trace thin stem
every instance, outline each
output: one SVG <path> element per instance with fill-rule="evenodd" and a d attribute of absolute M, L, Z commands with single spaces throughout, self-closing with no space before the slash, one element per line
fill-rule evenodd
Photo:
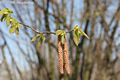
<path fill-rule="evenodd" d="M 56 34 L 56 32 L 44 31 L 46 32 L 40 32 L 28 25 L 22 23 L 18 23 L 21 24 L 29 28 L 30 28 L 35 32 L 39 34 Z M 69 31 L 65 33 L 70 33 L 74 30 L 69 30 L 71 31 Z"/>

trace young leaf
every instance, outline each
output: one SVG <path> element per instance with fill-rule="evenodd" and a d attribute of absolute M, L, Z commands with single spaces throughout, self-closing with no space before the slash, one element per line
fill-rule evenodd
<path fill-rule="evenodd" d="M 3 11 L 0 11 L 0 15 L 3 15 Z"/>
<path fill-rule="evenodd" d="M 80 38 L 80 34 L 78 30 L 74 31 L 77 37 Z"/>
<path fill-rule="evenodd" d="M 7 14 L 8 12 L 8 8 L 5 8 L 0 11 L 0 15 Z"/>
<path fill-rule="evenodd" d="M 6 20 L 7 28 L 10 24 L 10 16 L 9 14 L 6 18 Z"/>
<path fill-rule="evenodd" d="M 61 30 L 57 30 L 56 33 L 56 35 L 58 35 L 62 34 L 63 31 Z"/>
<path fill-rule="evenodd" d="M 0 15 L 11 13 L 13 13 L 13 11 L 8 8 L 5 8 L 0 11 Z"/>
<path fill-rule="evenodd" d="M 38 35 L 31 39 L 33 40 L 30 41 L 34 41 L 41 36 L 40 35 L 40 34 Z"/>
<path fill-rule="evenodd" d="M 78 46 L 80 39 L 80 34 L 78 30 L 77 30 L 75 31 L 74 31 L 73 35 L 73 39 L 76 45 Z"/>
<path fill-rule="evenodd" d="M 77 23 L 73 29 L 75 31 L 77 29 L 78 25 Z"/>
<path fill-rule="evenodd" d="M 90 38 L 86 35 L 88 34 L 86 34 L 82 31 L 83 30 L 79 28 L 78 25 L 74 25 L 76 26 L 73 28 L 74 31 L 79 30 L 79 33 L 83 34 L 85 36 L 89 39 Z"/>
<path fill-rule="evenodd" d="M 13 13 L 13 11 L 8 8 L 8 12 L 11 13 Z"/>
<path fill-rule="evenodd" d="M 22 27 L 22 25 L 18 24 L 17 27 Z"/>
<path fill-rule="evenodd" d="M 42 44 L 45 39 L 45 36 L 42 34 L 40 34 L 39 44 Z"/>
<path fill-rule="evenodd" d="M 3 14 L 3 16 L 1 18 L 1 23 L 3 20 L 4 22 L 7 16 L 7 14 Z"/>
<path fill-rule="evenodd" d="M 65 35 L 67 33 L 63 30 L 61 34 L 61 35 Z"/>
<path fill-rule="evenodd" d="M 39 42 L 39 43 L 43 43 L 43 41 L 44 41 L 42 37 L 40 37 Z"/>
<path fill-rule="evenodd" d="M 3 11 L 0 11 L 0 15 L 3 15 Z"/>
<path fill-rule="evenodd" d="M 19 28 L 16 28 L 16 34 L 19 35 Z"/>
<path fill-rule="evenodd" d="M 61 38 L 61 43 L 64 44 L 65 40 L 65 35 L 62 35 Z"/>
<path fill-rule="evenodd" d="M 45 36 L 42 34 L 41 33 L 43 41 L 45 40 Z"/>
<path fill-rule="evenodd" d="M 9 34 L 10 32 L 11 34 L 15 32 L 16 28 L 15 26 L 11 26 L 9 30 Z"/>
<path fill-rule="evenodd" d="M 89 39 L 89 38 L 86 33 L 83 32 L 82 29 L 79 29 L 81 33 L 82 34 Z"/>
<path fill-rule="evenodd" d="M 18 25 L 18 21 L 14 18 L 10 18 L 10 21 L 11 25 Z"/>

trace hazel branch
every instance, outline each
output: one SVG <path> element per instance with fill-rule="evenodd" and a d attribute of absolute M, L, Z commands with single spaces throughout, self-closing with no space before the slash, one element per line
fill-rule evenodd
<path fill-rule="evenodd" d="M 42 32 L 38 31 L 32 27 L 28 25 L 22 23 L 18 23 L 21 24 L 29 28 L 30 28 L 35 32 L 39 34 L 56 34 L 56 32 L 52 32 L 48 31 Z M 70 33 L 74 30 L 69 30 L 71 31 L 67 31 L 66 33 Z"/>

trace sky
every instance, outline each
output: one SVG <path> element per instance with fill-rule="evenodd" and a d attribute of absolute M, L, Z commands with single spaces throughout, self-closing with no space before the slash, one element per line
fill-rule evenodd
<path fill-rule="evenodd" d="M 25 58 L 19 49 L 19 48 L 16 44 L 16 40 L 20 45 L 21 49 L 27 54 L 28 53 L 30 53 L 31 57 L 32 55 L 31 59 L 35 61 L 36 56 L 34 55 L 33 54 L 31 50 L 32 48 L 35 53 L 35 49 L 33 45 L 33 43 L 32 45 L 30 40 L 32 40 L 24 34 L 23 29 L 22 27 L 20 30 L 20 35 L 18 36 L 14 34 L 9 34 L 9 28 L 7 28 L 5 22 L 0 22 L 0 30 L 2 30 L 5 36 L 5 40 L 6 38 L 8 45 L 9 43 L 10 50 L 11 48 L 13 55 L 14 53 L 14 57 L 18 64 L 22 69 L 27 66 L 29 65 L 24 61 L 26 61 Z M 118 5 L 117 6 L 117 2 L 116 2 L 112 4 L 114 5 L 112 6 L 111 6 L 107 9 L 109 10 L 107 11 L 111 13 L 105 13 L 108 15 L 109 14 L 108 18 L 107 19 L 108 23 L 110 20 L 109 16 L 113 15 L 115 11 L 116 10 Z M 81 8 L 81 11 L 76 11 L 79 13 L 81 13 L 83 10 L 82 11 L 83 7 L 83 3 L 82 5 L 83 0 L 75 0 L 76 9 L 80 10 Z M 15 11 L 10 4 L 8 4 L 4 7 L 0 5 L 0 9 L 2 9 L 6 7 L 7 7 L 14 11 L 14 14 L 12 16 L 13 16 L 17 19 L 18 19 L 16 15 L 15 14 L 16 14 Z M 12 62 L 11 59 L 11 58 L 7 49 L 8 48 L 5 48 L 5 52 L 7 57 L 7 60 L 9 63 L 10 66 Z M 4 42 L 2 38 L 1 37 L 0 35 L 0 44 L 1 46 Z M 34 5 L 30 3 L 29 6 L 29 8 L 33 10 Z M 78 24 L 80 25 L 79 21 L 77 19 L 73 25 Z M 24 23 L 26 23 L 31 26 L 33 26 L 28 22 L 30 21 L 27 21 L 29 19 L 25 18 L 27 19 L 26 22 Z M 118 31 L 120 31 L 120 27 L 119 27 L 116 35 L 117 36 L 120 32 L 119 33 Z M 119 40 L 115 43 L 119 44 L 120 42 L 120 38 L 117 39 Z M 50 25 L 54 25 L 53 28 L 55 28 L 55 25 L 53 23 Z M 25 16 L 25 14 L 20 14 L 23 15 L 23 19 Z M 24 6 L 24 4 L 20 4 L 18 5 Z M 78 13 L 76 16 L 80 17 L 80 16 Z M 2 59 L 2 57 L 0 57 L 0 62 Z M 34 16 L 32 13 L 30 14 L 33 16 Z M 0 54 L 1 56 L 1 52 L 0 50 Z M 30 30 L 29 30 L 30 32 L 32 31 Z M 76 6 L 79 5 L 81 6 Z M 25 47 L 28 46 L 30 47 Z M 50 9 L 49 11 L 51 11 Z M 120 26 L 120 24 L 118 25 Z"/>

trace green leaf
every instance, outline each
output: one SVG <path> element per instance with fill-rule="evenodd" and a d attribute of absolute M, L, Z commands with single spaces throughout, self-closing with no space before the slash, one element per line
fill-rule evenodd
<path fill-rule="evenodd" d="M 43 38 L 41 37 L 39 40 L 40 44 L 41 43 L 43 42 Z"/>
<path fill-rule="evenodd" d="M 82 34 L 89 39 L 89 38 L 86 33 L 83 32 L 82 29 L 79 29 L 81 33 Z"/>
<path fill-rule="evenodd" d="M 10 23 L 12 23 L 12 19 L 14 18 L 10 17 Z"/>
<path fill-rule="evenodd" d="M 0 15 L 3 15 L 3 11 L 0 11 Z"/>
<path fill-rule="evenodd" d="M 11 13 L 13 13 L 13 11 L 8 8 L 8 12 Z"/>
<path fill-rule="evenodd" d="M 7 28 L 10 24 L 10 16 L 9 14 L 6 18 L 6 20 Z"/>
<path fill-rule="evenodd" d="M 1 18 L 1 23 L 3 20 L 4 22 L 7 16 L 7 14 L 3 14 L 3 16 Z"/>
<path fill-rule="evenodd" d="M 18 25 L 18 21 L 14 18 L 10 18 L 10 21 L 11 25 Z"/>
<path fill-rule="evenodd" d="M 41 33 L 43 41 L 45 40 L 45 36 L 42 34 Z"/>
<path fill-rule="evenodd" d="M 62 34 L 63 31 L 61 30 L 57 30 L 56 33 L 56 35 L 58 35 Z"/>
<path fill-rule="evenodd" d="M 65 40 L 65 36 L 66 32 L 63 30 L 57 30 L 56 33 L 56 35 L 61 35 L 61 42 L 63 45 Z"/>
<path fill-rule="evenodd" d="M 11 26 L 9 30 L 9 34 L 10 32 L 11 34 L 15 32 L 16 28 L 15 26 Z"/>
<path fill-rule="evenodd" d="M 7 14 L 8 14 L 8 8 L 5 8 L 0 11 L 0 15 Z"/>
<path fill-rule="evenodd" d="M 61 34 L 61 35 L 65 35 L 67 33 L 63 30 Z"/>
<path fill-rule="evenodd" d="M 5 8 L 0 11 L 0 15 L 11 13 L 13 13 L 13 11 L 8 8 Z"/>
<path fill-rule="evenodd" d="M 73 28 L 74 31 L 79 30 L 79 33 L 83 34 L 85 36 L 89 39 L 89 38 L 86 33 L 83 32 L 82 29 L 79 28 L 78 25 L 74 25 L 76 26 Z"/>
<path fill-rule="evenodd" d="M 78 28 L 78 24 L 77 23 L 73 29 L 74 31 Z"/>
<path fill-rule="evenodd" d="M 57 30 L 56 33 L 56 35 L 61 35 L 61 42 L 63 45 L 65 40 L 65 36 L 66 32 L 63 30 Z"/>
<path fill-rule="evenodd" d="M 41 44 L 42 44 L 45 39 L 45 36 L 42 34 L 40 34 L 40 38 L 38 43 Z"/>
<path fill-rule="evenodd" d="M 3 15 L 4 12 L 2 11 L 0 11 L 0 15 Z"/>
<path fill-rule="evenodd" d="M 65 40 L 65 35 L 62 35 L 61 38 L 61 43 L 64 44 Z"/>
<path fill-rule="evenodd" d="M 66 34 L 67 33 L 63 30 L 57 30 L 56 33 L 56 35 L 62 35 L 62 36 Z"/>
<path fill-rule="evenodd" d="M 40 37 L 40 34 L 38 35 L 34 37 L 33 37 L 31 41 L 35 41 L 36 39 Z"/>
<path fill-rule="evenodd" d="M 80 36 L 80 34 L 78 30 L 77 30 L 75 31 L 74 31 L 76 36 L 79 38 Z"/>
<path fill-rule="evenodd" d="M 16 34 L 19 35 L 19 28 L 16 28 Z"/>
<path fill-rule="evenodd" d="M 40 34 L 40 40 L 39 40 L 41 44 L 45 39 L 45 36 L 42 34 Z"/>
<path fill-rule="evenodd" d="M 30 41 L 34 41 L 38 38 L 40 38 L 39 41 L 41 43 L 45 40 L 45 36 L 42 34 L 40 34 L 36 36 Z"/>
<path fill-rule="evenodd" d="M 22 25 L 18 24 L 17 27 L 22 27 Z"/>
<path fill-rule="evenodd" d="M 78 45 L 80 41 L 80 34 L 78 30 L 74 31 L 73 35 L 73 39 L 76 45 L 78 46 Z"/>

